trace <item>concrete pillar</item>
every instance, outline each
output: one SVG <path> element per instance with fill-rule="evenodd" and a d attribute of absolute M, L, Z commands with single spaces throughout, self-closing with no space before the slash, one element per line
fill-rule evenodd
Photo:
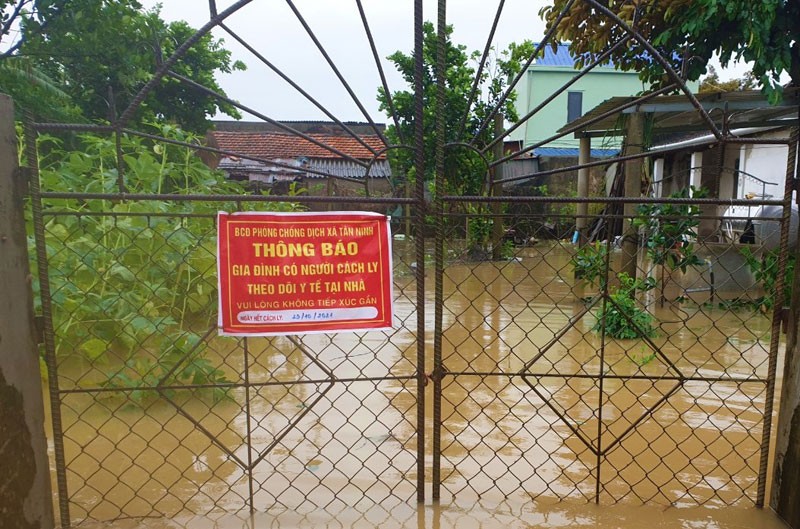
<path fill-rule="evenodd" d="M 770 506 L 794 529 L 800 529 L 800 341 L 797 336 L 800 329 L 800 266 L 795 266 L 792 290 L 792 299 L 789 309 L 782 387 L 780 396 L 779 413 L 775 439 L 773 484 L 771 490 Z M 800 132 L 794 128 L 787 163 L 787 181 L 790 186 L 792 179 L 800 176 L 797 163 L 800 156 Z M 796 259 L 800 259 L 800 243 L 795 248 Z M 798 242 L 800 242 L 800 232 L 798 232 Z"/>
<path fill-rule="evenodd" d="M 703 151 L 701 151 L 691 153 L 690 170 L 690 180 L 689 185 L 699 189 L 702 185 L 702 177 L 703 155 Z"/>
<path fill-rule="evenodd" d="M 654 193 L 655 198 L 662 198 L 664 195 L 664 167 L 665 161 L 662 157 L 654 160 L 653 167 L 653 171 Z"/>
<path fill-rule="evenodd" d="M 588 203 L 585 202 L 577 204 L 576 211 L 576 229 L 579 234 L 579 245 L 583 246 L 587 240 L 586 228 L 588 224 Z M 578 170 L 577 181 L 577 198 L 588 198 L 589 192 L 589 187 L 590 169 L 587 167 L 582 167 Z M 579 153 L 578 162 L 580 166 L 589 163 L 591 152 L 591 137 L 581 137 L 579 141 Z"/>
<path fill-rule="evenodd" d="M 502 245 L 505 229 L 502 214 L 502 204 L 498 202 L 492 202 L 491 209 L 493 214 L 492 254 L 493 260 L 498 260 L 502 258 Z M 502 184 L 495 183 L 503 177 L 502 165 L 496 165 L 491 170 L 491 187 L 490 191 L 492 196 L 500 196 L 502 193 Z M 495 115 L 494 124 L 494 133 L 495 139 L 503 134 L 503 116 L 499 113 Z M 503 155 L 503 142 L 498 140 L 493 149 L 493 160 L 501 159 Z"/>
<path fill-rule="evenodd" d="M 43 393 L 33 311 L 33 301 L 27 247 L 26 229 L 23 214 L 23 183 L 18 171 L 13 104 L 9 96 L 0 94 L 0 526 L 9 527 L 49 529 L 53 527 L 52 495 L 44 425 Z"/>
<path fill-rule="evenodd" d="M 623 237 L 622 248 L 622 259 L 620 272 L 625 272 L 632 278 L 636 277 L 638 242 L 638 235 L 632 224 L 632 220 L 635 216 L 637 204 L 627 202 L 624 206 L 624 216 L 622 232 Z M 644 113 L 637 112 L 628 116 L 624 154 L 627 156 L 642 153 L 644 148 Z M 625 186 L 625 198 L 636 198 L 641 197 L 641 181 L 644 162 L 643 157 L 624 162 Z"/>

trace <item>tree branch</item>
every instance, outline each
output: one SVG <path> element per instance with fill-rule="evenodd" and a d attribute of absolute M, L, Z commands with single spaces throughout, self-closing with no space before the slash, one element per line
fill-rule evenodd
<path fill-rule="evenodd" d="M 19 0 L 13 11 L 4 22 L 0 28 L 0 40 L 6 35 L 10 33 L 11 29 L 15 22 L 20 17 L 23 7 L 27 4 L 31 3 L 35 0 Z M 11 47 L 11 51 L 20 48 L 18 43 Z M 1 55 L 4 57 L 10 54 L 7 50 Z"/>

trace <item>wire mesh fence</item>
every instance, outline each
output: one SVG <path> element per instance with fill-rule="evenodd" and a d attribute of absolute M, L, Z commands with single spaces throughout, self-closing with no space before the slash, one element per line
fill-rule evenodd
<path fill-rule="evenodd" d="M 412 501 L 416 493 L 416 356 L 414 335 L 408 328 L 416 310 L 404 287 L 396 288 L 396 324 L 393 333 L 235 339 L 216 337 L 216 283 L 214 218 L 203 214 L 187 218 L 154 215 L 44 213 L 61 432 L 64 453 L 65 503 L 74 520 L 156 516 L 171 517 L 221 510 L 233 513 L 251 506 L 287 506 L 298 513 L 350 503 L 366 497 Z M 402 250 L 395 256 L 400 284 L 414 280 Z"/>
<path fill-rule="evenodd" d="M 740 200 L 734 179 L 756 178 L 766 199 L 766 181 L 737 170 L 702 173 L 675 144 L 650 153 L 611 141 L 621 152 L 593 161 L 582 139 L 578 155 L 540 168 L 535 150 L 567 139 L 582 128 L 617 117 L 614 134 L 628 114 L 661 95 L 681 89 L 686 99 L 677 103 L 693 134 L 708 128 L 708 137 L 691 139 L 725 163 L 725 146 L 785 145 L 786 138 L 741 138 L 731 133 L 732 115 L 716 118 L 689 90 L 673 68 L 660 88 L 600 108 L 544 137 L 503 148 L 503 140 L 622 46 L 635 41 L 657 55 L 644 37 L 616 17 L 606 19 L 624 36 L 509 128 L 503 119 L 505 104 L 529 66 L 553 43 L 553 30 L 538 42 L 514 80 L 489 102 L 476 100 L 503 5 L 501 1 L 470 93 L 457 96 L 458 115 L 445 124 L 446 3 L 440 0 L 436 40 L 424 44 L 423 1 L 414 2 L 413 88 L 402 94 L 404 113 L 396 112 L 366 15 L 357 3 L 394 128 L 390 135 L 371 118 L 297 8 L 289 2 L 293 14 L 366 120 L 370 142 L 336 117 L 224 22 L 251 2 L 241 0 L 220 11 L 209 1 L 209 22 L 165 59 L 111 125 L 26 123 L 26 163 L 31 169 L 30 229 L 52 414 L 54 474 L 61 524 L 166 518 L 187 521 L 236 513 L 280 514 L 307 523 L 320 510 L 361 522 L 411 520 L 408 504 L 432 499 L 463 507 L 511 505 L 490 518 L 503 524 L 526 503 L 576 499 L 583 502 L 721 506 L 764 502 L 785 279 L 791 191 L 781 200 Z M 217 336 L 216 212 L 221 211 L 368 210 L 392 215 L 394 318 L 392 331 L 237 338 Z M 340 139 L 321 138 L 274 120 L 171 71 L 198 39 L 216 27 L 224 31 L 334 122 Z M 211 145 L 168 124 L 154 131 L 132 130 L 132 117 L 165 77 L 201 91 L 326 152 L 320 159 L 271 157 Z M 735 198 L 640 198 L 639 194 L 666 186 L 642 170 L 646 157 L 675 155 L 671 168 L 660 158 L 660 168 L 673 185 L 710 181 L 717 197 L 723 172 Z M 752 228 L 752 207 L 782 207 L 766 224 L 774 245 L 767 248 Z M 366 158 L 341 152 L 341 136 L 365 147 Z M 621 189 L 622 173 L 643 177 L 634 193 Z M 211 170 L 205 162 L 226 158 L 230 174 Z M 602 1 L 574 2 L 609 16 Z M 421 85 L 425 69 L 440 73 L 428 88 Z M 303 171 L 313 182 L 303 188 L 294 178 Z M 611 178 L 611 199 L 599 181 Z M 545 178 L 560 188 L 550 197 Z M 584 188 L 590 172 L 597 189 Z M 436 47 L 436 60 L 422 58 Z"/>
<path fill-rule="evenodd" d="M 151 517 L 177 518 L 247 511 L 311 513 L 379 505 L 386 508 L 415 501 L 419 488 L 418 463 L 424 461 L 423 487 L 432 486 L 434 496 L 461 506 L 476 502 L 579 500 L 684 505 L 757 503 L 770 392 L 770 355 L 778 352 L 773 317 L 777 261 L 762 246 L 686 239 L 674 251 L 690 265 L 675 267 L 644 242 L 651 226 L 640 225 L 641 243 L 635 247 L 636 288 L 619 275 L 626 256 L 618 237 L 579 245 L 565 214 L 498 215 L 456 203 L 443 219 L 441 262 L 436 260 L 435 239 L 426 241 L 423 263 L 417 262 L 415 233 L 403 233 L 404 219 L 397 219 L 393 244 L 395 321 L 393 332 L 246 338 L 216 336 L 215 217 L 199 208 L 218 209 L 221 203 L 194 201 L 193 210 L 180 212 L 181 200 L 157 208 L 145 201 L 121 202 L 43 192 L 42 228 L 47 267 L 38 268 L 48 282 L 57 411 L 56 438 L 62 445 L 61 506 L 74 521 Z M 417 289 L 424 289 L 425 336 L 416 336 Z M 442 349 L 419 364 L 416 350 L 420 339 Z M 426 428 L 415 415 L 426 399 Z M 492 234 L 499 234 L 499 257 L 494 258 Z M 441 310 L 441 342 L 436 340 L 437 310 Z M 422 453 L 418 438 L 428 439 Z M 779 230 L 780 219 L 768 221 Z"/>
<path fill-rule="evenodd" d="M 643 239 L 634 256 L 638 281 L 636 288 L 619 273 L 625 250 L 611 238 L 581 247 L 573 242 L 574 230 L 554 231 L 555 218 L 484 215 L 449 215 L 450 233 L 469 233 L 470 225 L 504 222 L 501 260 L 486 260 L 492 250 L 456 235 L 444 237 L 442 340 L 440 405 L 442 416 L 437 435 L 441 435 L 441 497 L 468 503 L 488 498 L 531 497 L 537 499 L 575 497 L 606 503 L 629 501 L 675 505 L 717 504 L 757 501 L 767 410 L 770 352 L 777 345 L 771 316 L 773 295 L 753 278 L 776 273 L 775 264 L 759 246 L 689 240 L 674 250 L 685 261 L 689 253 L 697 258 L 683 270 L 667 261 Z M 648 217 L 663 226 L 675 220 Z"/>

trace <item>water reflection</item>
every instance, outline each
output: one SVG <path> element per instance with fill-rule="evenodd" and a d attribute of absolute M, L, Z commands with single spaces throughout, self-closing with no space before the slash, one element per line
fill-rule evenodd
<path fill-rule="evenodd" d="M 735 312 L 690 303 L 649 306 L 660 323 L 658 336 L 651 340 L 603 340 L 593 329 L 597 307 L 587 312 L 585 298 L 594 294 L 571 277 L 570 249 L 544 245 L 522 251 L 515 261 L 448 265 L 444 286 L 442 430 L 443 499 L 448 507 L 415 508 L 417 416 L 415 283 L 406 275 L 398 278 L 395 304 L 397 328 L 391 333 L 312 335 L 301 338 L 213 339 L 211 361 L 241 385 L 247 362 L 249 387 L 238 387 L 222 402 L 188 398 L 129 406 L 131 397 L 84 394 L 67 395 L 64 400 L 65 444 L 73 520 L 176 516 L 175 521 L 151 527 L 288 527 L 315 526 L 494 527 L 522 523 L 543 527 L 593 527 L 607 522 L 622 527 L 664 520 L 664 527 L 695 527 L 709 511 L 696 518 L 648 509 L 596 510 L 592 505 L 543 507 L 544 500 L 570 497 L 594 502 L 599 478 L 601 503 L 655 503 L 668 506 L 751 504 L 755 492 L 764 397 L 763 382 L 714 381 L 719 378 L 762 377 L 766 375 L 769 322 L 761 313 Z M 251 488 L 257 513 L 253 518 L 180 518 L 188 513 L 247 512 Z M 429 419 L 425 424 L 427 480 L 430 476 L 433 429 Z M 433 417 L 432 384 L 426 388 L 426 417 Z M 432 349 L 428 344 L 425 373 L 432 371 Z M 425 311 L 433 315 L 431 291 Z M 422 338 L 432 344 L 432 326 Z"/>
<path fill-rule="evenodd" d="M 786 525 L 770 511 L 740 508 L 713 509 L 703 508 L 677 509 L 652 506 L 602 506 L 564 502 L 552 504 L 530 502 L 524 505 L 487 505 L 431 504 L 418 506 L 407 504 L 375 505 L 365 509 L 344 507 L 301 514 L 287 510 L 279 514 L 257 513 L 250 515 L 222 515 L 214 517 L 187 517 L 172 519 L 146 519 L 126 520 L 115 523 L 114 529 L 271 529 L 326 528 L 334 529 L 357 528 L 451 529 L 546 528 L 594 529 L 598 528 L 631 529 L 645 527 L 656 529 L 737 529 L 745 527 L 757 527 L 761 529 L 787 529 Z M 85 529 L 107 528 L 107 525 L 86 524 Z"/>

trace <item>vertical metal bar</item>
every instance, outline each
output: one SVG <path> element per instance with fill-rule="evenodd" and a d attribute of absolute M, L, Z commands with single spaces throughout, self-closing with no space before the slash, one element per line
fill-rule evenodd
<path fill-rule="evenodd" d="M 762 508 L 764 504 L 771 433 L 776 372 L 781 326 L 784 314 L 785 290 L 784 285 L 788 255 L 789 233 L 791 218 L 795 171 L 798 143 L 800 139 L 800 129 L 796 127 L 792 129 L 791 140 L 788 146 L 786 174 L 778 260 L 778 268 L 775 289 L 775 298 L 773 309 L 764 414 L 757 487 L 756 507 Z M 798 303 L 796 298 L 792 303 Z"/>
<path fill-rule="evenodd" d="M 37 133 L 33 125 L 34 119 L 30 113 L 25 113 L 24 129 L 27 164 L 31 171 L 30 188 L 34 233 L 36 245 L 37 268 L 39 279 L 41 303 L 44 323 L 44 337 L 45 359 L 47 370 L 53 434 L 54 455 L 56 467 L 56 479 L 60 519 L 62 528 L 67 529 L 71 527 L 67 484 L 62 421 L 60 404 L 61 399 L 58 376 L 58 365 L 56 357 L 52 311 L 52 303 L 42 205 L 37 144 Z"/>
<path fill-rule="evenodd" d="M 254 500 L 254 478 L 253 457 L 252 430 L 251 401 L 250 392 L 251 388 L 250 384 L 249 371 L 250 362 L 248 338 L 244 337 L 242 342 L 243 350 L 243 369 L 245 397 L 246 432 L 247 446 L 247 465 L 249 498 L 248 496 L 249 511 L 252 515 L 255 511 Z"/>
<path fill-rule="evenodd" d="M 435 287 L 434 344 L 433 389 L 434 393 L 433 412 L 433 500 L 439 500 L 441 491 L 441 438 L 442 412 L 441 408 L 443 367 L 442 362 L 443 274 L 443 251 L 444 227 L 442 196 L 444 192 L 445 95 L 445 69 L 447 32 L 446 21 L 446 0 L 438 0 L 437 39 L 435 73 L 436 81 L 435 114 L 435 170 L 434 203 L 436 229 L 434 254 L 435 268 Z"/>
<path fill-rule="evenodd" d="M 426 207 L 424 195 L 425 185 L 424 179 L 425 171 L 423 108 L 424 91 L 423 84 L 424 67 L 423 62 L 423 0 L 414 0 L 414 41 L 415 45 L 414 88 L 415 105 L 414 110 L 414 151 L 416 214 L 415 225 L 416 261 L 417 265 L 416 269 L 417 351 L 417 374 L 418 378 L 417 389 L 417 501 L 421 503 L 425 501 L 425 390 L 427 379 L 425 375 L 425 322 L 425 227 Z"/>
<path fill-rule="evenodd" d="M 115 127 L 115 147 L 117 167 L 117 187 L 119 193 L 126 193 L 126 188 L 124 178 L 125 173 L 123 156 L 121 142 L 121 127 Z"/>
<path fill-rule="evenodd" d="M 606 275 L 602 289 L 603 302 L 602 307 L 602 316 L 600 324 L 600 340 L 601 338 L 598 388 L 597 431 L 596 474 L 595 503 L 600 504 L 602 458 L 604 454 L 602 443 L 603 405 L 604 374 L 605 360 L 606 330 L 606 320 L 609 303 L 609 274 L 611 266 L 611 262 L 610 257 L 612 253 L 611 242 L 613 239 L 613 223 L 610 218 L 606 225 L 607 234 L 606 238 L 605 271 Z"/>

